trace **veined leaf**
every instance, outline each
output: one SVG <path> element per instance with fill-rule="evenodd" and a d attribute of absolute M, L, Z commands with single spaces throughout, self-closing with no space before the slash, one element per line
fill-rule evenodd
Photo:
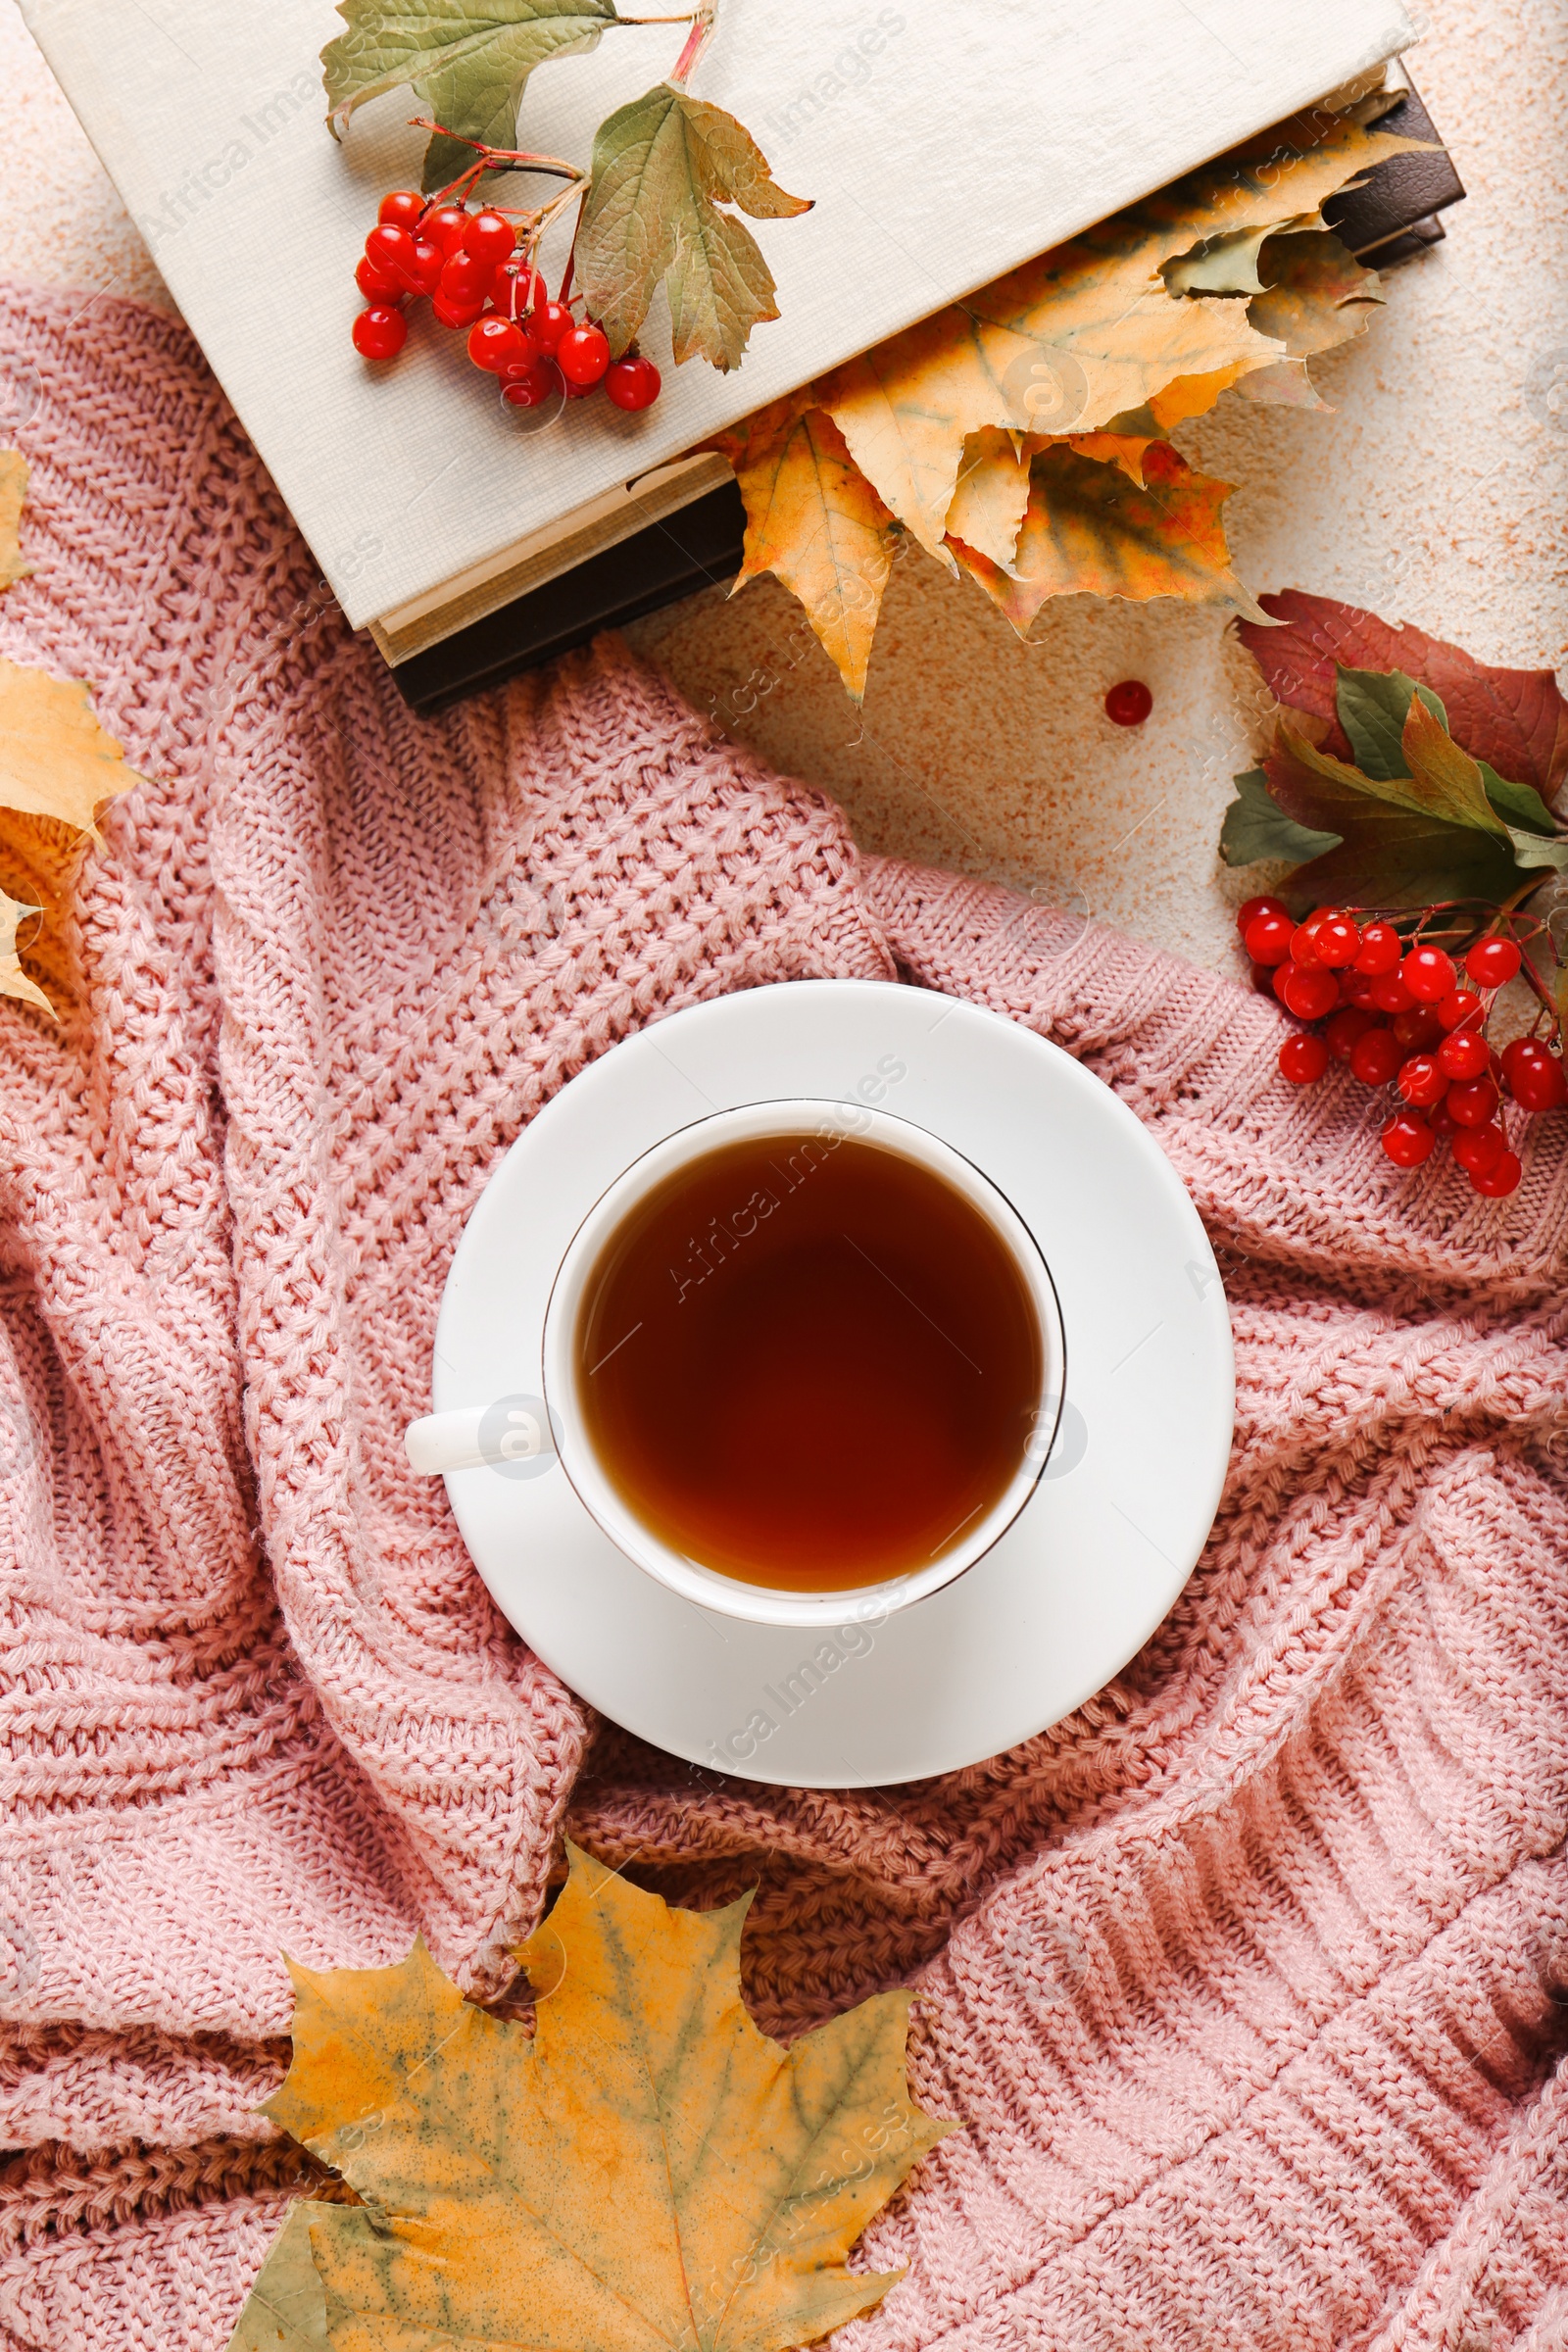
<path fill-rule="evenodd" d="M 0 450 L 0 592 L 29 574 L 33 568 L 21 555 L 19 523 L 30 470 L 19 450 Z"/>
<path fill-rule="evenodd" d="M 1568 839 L 1542 837 L 1536 833 L 1508 828 L 1517 863 L 1523 868 L 1551 867 L 1560 872 L 1568 872 Z"/>
<path fill-rule="evenodd" d="M 19 925 L 24 919 L 41 911 L 39 907 L 19 904 L 0 891 L 0 995 L 25 1002 L 54 1017 L 55 1009 L 47 996 L 24 970 L 18 954 L 17 935 Z"/>
<path fill-rule="evenodd" d="M 1518 871 L 1507 836 L 1439 815 L 1397 780 L 1371 779 L 1307 741 L 1288 720 L 1281 720 L 1275 748 L 1264 763 L 1270 793 L 1277 806 L 1297 824 L 1339 835 L 1341 845 L 1298 868 L 1279 889 L 1287 905 L 1298 914 L 1326 904 L 1412 908 L 1471 898 L 1499 906 L 1518 886 Z"/>
<path fill-rule="evenodd" d="M 1265 241 L 1274 236 L 1323 225 L 1316 212 L 1275 223 L 1257 222 L 1207 237 L 1185 254 L 1160 266 L 1160 275 L 1171 294 L 1259 295 L 1269 282 L 1259 275 L 1259 257 Z"/>
<path fill-rule="evenodd" d="M 1439 697 L 1428 687 L 1419 687 L 1402 671 L 1380 672 L 1338 667 L 1336 675 L 1336 709 L 1341 726 L 1348 740 L 1355 764 L 1369 777 L 1380 779 L 1404 778 L 1410 773 L 1403 747 L 1403 731 L 1413 694 L 1418 693 L 1429 711 L 1446 730 L 1446 712 Z"/>
<path fill-rule="evenodd" d="M 1338 129 L 1310 154 L 1285 156 L 1265 169 L 1213 169 L 1190 176 L 891 339 L 821 380 L 817 396 L 840 425 L 858 465 L 926 550 L 941 559 L 964 442 L 987 425 L 1061 435 L 1094 431 L 1138 413 L 1178 378 L 1210 376 L 1279 361 L 1282 348 L 1249 321 L 1244 304 L 1224 298 L 1171 297 L 1157 275 L 1160 265 L 1205 238 L 1298 218 L 1361 171 L 1414 144 L 1349 125 Z"/>
<path fill-rule="evenodd" d="M 101 727 L 91 709 L 88 687 L 0 659 L 0 808 L 57 820 L 96 836 L 95 813 L 107 802 L 142 780 L 124 765 L 122 746 Z"/>
<path fill-rule="evenodd" d="M 1551 837 L 1554 831 L 1552 815 L 1532 786 L 1515 783 L 1501 776 L 1485 760 L 1477 762 L 1488 799 L 1499 815 L 1533 833 Z"/>
<path fill-rule="evenodd" d="M 1269 236 L 1260 253 L 1265 288 L 1249 303 L 1249 318 L 1258 332 L 1283 342 L 1292 359 L 1302 360 L 1341 344 L 1363 332 L 1373 310 L 1384 303 L 1378 272 L 1360 265 L 1333 232 L 1320 230 Z"/>
<path fill-rule="evenodd" d="M 810 624 L 857 702 L 863 697 L 869 654 L 892 559 L 895 531 L 886 508 L 853 464 L 836 425 L 824 414 L 786 400 L 755 419 L 743 439 L 723 435 L 717 444 L 734 465 L 748 518 L 745 558 L 735 585 L 771 569 L 804 605 Z"/>
<path fill-rule="evenodd" d="M 1286 815 L 1271 796 L 1265 772 L 1257 768 L 1234 777 L 1238 796 L 1225 812 L 1220 839 L 1220 855 L 1230 865 L 1244 865 L 1266 859 L 1299 863 L 1341 846 L 1341 835 L 1301 825 Z"/>
<path fill-rule="evenodd" d="M 1086 592 L 1144 601 L 1164 595 L 1256 611 L 1248 592 L 1232 572 L 1219 511 L 1232 486 L 1195 473 L 1175 451 L 1157 442 L 1145 453 L 1146 487 L 1140 489 L 1115 466 L 1097 463 L 1062 445 L 1052 445 L 1033 460 L 1029 503 L 1010 573 L 956 542 L 953 552 L 1023 636 L 1045 603 L 1054 596 Z"/>
<path fill-rule="evenodd" d="M 1407 790 L 1424 809 L 1450 822 L 1464 823 L 1499 838 L 1507 838 L 1507 828 L 1491 806 L 1477 762 L 1455 743 L 1418 691 L 1410 700 L 1402 732 L 1402 748 L 1409 771 Z"/>
<path fill-rule="evenodd" d="M 1030 444 L 1000 428 L 986 427 L 966 442 L 949 520 L 951 534 L 1005 570 L 1010 565 L 1028 503 L 1030 488 Z"/>
<path fill-rule="evenodd" d="M 1550 671 L 1495 668 L 1411 626 L 1388 623 L 1366 610 L 1290 589 L 1259 600 L 1275 626 L 1261 629 L 1243 621 L 1238 631 L 1280 703 L 1333 721 L 1337 751 L 1350 749 L 1338 726 L 1335 702 L 1337 665 L 1383 671 L 1399 669 L 1431 688 L 1443 700 L 1453 735 L 1477 761 L 1487 761 L 1498 774 L 1532 786 L 1546 804 L 1553 804 L 1568 768 L 1568 707 Z"/>
<path fill-rule="evenodd" d="M 904 2066 L 909 1993 L 878 1994 L 784 2049 L 759 2033 L 741 2002 L 737 1951 L 749 1898 L 708 1915 L 677 1911 L 570 1848 L 570 1878 L 543 1931 L 521 1957 L 548 1971 L 534 2037 L 466 2002 L 418 1943 L 398 1968 L 318 1973 L 294 1967 L 297 2000 L 291 2072 L 265 2111 L 343 2174 L 368 2203 L 303 2206 L 334 2352 L 411 2352 L 442 2342 L 538 2352 L 772 2352 L 809 2343 L 878 2302 L 901 2274 L 852 2274 L 844 2264 L 854 2242 L 922 2154 L 955 2127 L 929 2119 L 908 2098 Z"/>
<path fill-rule="evenodd" d="M 426 153 L 422 185 L 429 191 L 446 184 L 473 160 L 472 151 L 457 142 L 468 138 L 499 147 L 514 146 L 517 102 L 533 69 L 553 58 L 590 50 L 617 16 L 614 0 L 338 0 L 347 29 L 321 52 L 329 125 L 339 137 L 356 109 L 396 87 L 416 88 L 429 113 L 457 136 L 432 138 Z"/>
<path fill-rule="evenodd" d="M 283 2229 L 268 2255 L 228 2343 L 227 2352 L 331 2352 L 323 2290 L 311 2248 L 310 2222 L 317 2209 L 310 2201 L 299 2201 L 290 2208 Z"/>
<path fill-rule="evenodd" d="M 697 352 L 725 370 L 739 365 L 753 324 L 776 318 L 775 282 L 760 248 L 742 222 L 717 208 L 730 203 L 755 218 L 789 218 L 810 209 L 810 201 L 789 195 L 773 182 L 768 165 L 749 133 L 733 117 L 665 82 L 610 116 L 595 136 L 591 182 L 577 238 L 577 268 L 590 314 L 601 321 L 616 356 L 627 349 L 644 320 L 661 278 L 666 280 L 677 363 Z"/>

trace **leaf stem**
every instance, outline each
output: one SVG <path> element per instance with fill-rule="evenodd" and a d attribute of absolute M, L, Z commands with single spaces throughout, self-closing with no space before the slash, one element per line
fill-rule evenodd
<path fill-rule="evenodd" d="M 535 154 L 530 152 L 493 147 L 465 135 L 453 133 L 433 119 L 414 118 L 410 126 L 428 130 L 474 149 L 479 159 L 477 171 L 492 170 L 498 167 L 532 171 L 579 182 L 586 178 L 586 172 L 563 159 Z M 466 178 L 477 169 L 471 165 L 459 178 Z"/>
<path fill-rule="evenodd" d="M 691 21 L 692 28 L 675 66 L 667 77 L 674 86 L 684 86 L 712 34 L 719 0 L 702 0 Z"/>

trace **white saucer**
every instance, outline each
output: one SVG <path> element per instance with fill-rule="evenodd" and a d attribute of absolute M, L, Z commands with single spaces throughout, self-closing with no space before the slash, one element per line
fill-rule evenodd
<path fill-rule="evenodd" d="M 1212 1251 L 1184 1187 L 1134 1115 L 1066 1054 L 1009 1020 L 919 989 L 831 980 L 765 987 L 677 1013 L 614 1048 L 564 1088 L 506 1154 L 467 1224 L 449 1274 L 434 1347 L 434 1407 L 442 1412 L 540 1394 L 542 1328 L 555 1270 L 591 1205 L 635 1157 L 695 1118 L 751 1102 L 797 1097 L 871 1102 L 941 1136 L 988 1174 L 1033 1230 L 1056 1286 L 1066 1342 L 1066 1393 L 1055 1445 L 1036 1494 L 994 1548 L 953 1585 L 899 1613 L 822 1635 L 725 1618 L 666 1591 L 612 1545 L 550 1458 L 449 1472 L 452 1507 L 479 1571 L 508 1620 L 575 1692 L 616 1722 L 694 1764 L 777 1785 L 842 1788 L 892 1784 L 945 1773 L 1001 1752 L 1069 1714 L 1126 1664 L 1171 1607 L 1198 1559 L 1218 1504 L 1232 1435 L 1234 1385 L 1229 1314 Z"/>

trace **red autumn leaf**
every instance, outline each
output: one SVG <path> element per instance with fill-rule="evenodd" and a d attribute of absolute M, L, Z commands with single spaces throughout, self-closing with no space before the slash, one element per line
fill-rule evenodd
<path fill-rule="evenodd" d="M 1333 599 L 1288 590 L 1259 598 L 1262 607 L 1282 627 L 1238 621 L 1239 632 L 1279 701 L 1330 723 L 1323 749 L 1349 761 L 1352 748 L 1339 726 L 1336 708 L 1336 666 L 1386 672 L 1397 669 L 1435 691 L 1446 707 L 1452 736 L 1476 760 L 1485 760 L 1503 778 L 1533 786 L 1550 806 L 1568 772 L 1568 708 L 1550 671 L 1493 667 L 1410 625 L 1394 624 Z"/>

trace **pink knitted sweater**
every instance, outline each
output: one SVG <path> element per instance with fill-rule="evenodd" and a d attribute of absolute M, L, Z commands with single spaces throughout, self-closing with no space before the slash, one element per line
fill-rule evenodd
<path fill-rule="evenodd" d="M 680 1900 L 711 1901 L 760 1883 L 746 1957 L 757 2015 L 788 2034 L 883 1984 L 921 1984 L 912 2069 L 926 2106 L 964 2119 L 867 2240 L 866 2258 L 909 2276 L 845 2341 L 857 2352 L 1305 2352 L 1568 2345 L 1568 1550 L 1563 1122 L 1544 1132 L 1513 1201 L 1484 1204 L 1449 1171 L 1398 1177 L 1380 1155 L 1365 1098 L 1335 1082 L 1298 1099 L 1272 1073 L 1276 1013 L 1230 983 L 949 876 L 858 860 L 835 808 L 726 745 L 614 644 L 438 721 L 416 722 L 339 618 L 226 408 L 176 325 L 125 306 L 13 294 L 6 342 L 38 372 L 25 582 L 0 601 L 0 649 L 90 682 L 149 784 L 113 810 L 79 895 L 80 1011 L 61 1031 L 0 1006 L 0 1556 L 6 1640 L 0 1658 L 0 2336 L 8 2352 L 219 2352 L 301 2170 L 254 2108 L 284 2065 L 290 1998 L 279 1948 L 318 1966 L 384 1964 L 422 1927 L 444 1964 L 484 1994 L 540 1906 L 562 1828 Z M 427 1402 L 431 1330 L 455 1240 L 500 1152 L 569 1074 L 662 1010 L 763 980 L 899 969 L 1051 1033 L 1132 1103 L 1189 1183 L 1228 1272 L 1241 1378 L 1234 1466 L 1212 1541 L 1181 1602 L 1146 1649 L 1095 1701 L 1028 1745 L 950 1780 L 845 1796 L 784 1792 L 690 1771 L 586 1714 L 496 1617 L 436 1485 L 406 1470 L 400 1431 Z"/>

